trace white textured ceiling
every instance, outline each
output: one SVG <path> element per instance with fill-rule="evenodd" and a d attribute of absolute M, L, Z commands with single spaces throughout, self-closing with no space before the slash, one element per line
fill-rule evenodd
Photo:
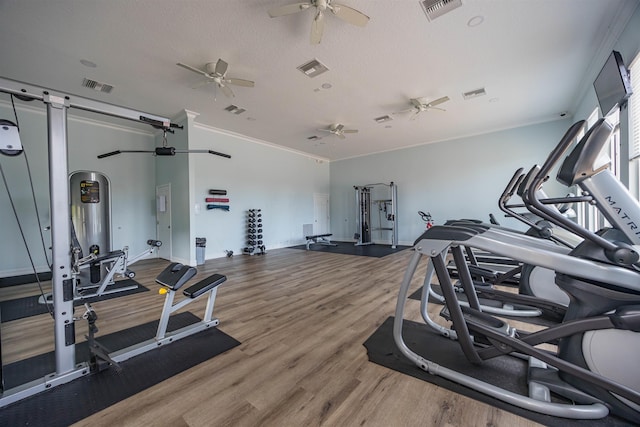
<path fill-rule="evenodd" d="M 267 10 L 296 0 L 0 0 L 0 76 L 173 118 L 184 109 L 199 113 L 196 122 L 323 158 L 334 160 L 557 119 L 562 111 L 571 115 L 587 85 L 593 80 L 639 1 L 633 0 L 462 0 L 463 6 L 429 22 L 417 0 L 334 0 L 366 13 L 371 21 L 363 28 L 350 25 L 328 14 L 322 44 L 312 46 L 308 40 L 314 11 L 308 10 L 289 16 L 270 18 Z M 179 61 L 199 68 L 222 57 L 229 65 L 228 76 L 256 81 L 254 88 L 232 86 L 236 96 L 230 100 L 218 91 L 216 101 L 210 86 L 192 89 L 201 80 L 198 75 L 175 65 Z M 428 111 L 409 121 L 410 115 L 391 115 L 410 107 L 408 100 L 414 97 L 439 98 L 447 95 L 446 112 Z M 306 76 L 295 68 L 315 57 L 330 69 L 314 79 Z M 359 132 L 342 139 L 316 130 L 338 122 Z M 80 86 L 84 77 L 115 86 L 109 95 Z M 464 101 L 463 92 L 485 87 L 487 95 Z M 231 103 L 248 110 L 239 116 L 223 110 Z M 373 118 L 390 114 L 394 120 L 379 125 Z M 481 26 L 466 25 L 476 15 L 484 18 Z M 83 59 L 98 64 L 94 69 L 80 64 Z M 316 142 L 306 139 L 314 134 L 323 138 Z"/>

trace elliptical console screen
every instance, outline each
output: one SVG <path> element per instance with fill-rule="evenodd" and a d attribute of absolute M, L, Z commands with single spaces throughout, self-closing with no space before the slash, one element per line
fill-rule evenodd
<path fill-rule="evenodd" d="M 612 112 L 615 107 L 623 105 L 632 93 L 629 75 L 619 52 L 613 51 L 605 63 L 593 85 L 595 90 L 603 117 L 605 117 Z"/>

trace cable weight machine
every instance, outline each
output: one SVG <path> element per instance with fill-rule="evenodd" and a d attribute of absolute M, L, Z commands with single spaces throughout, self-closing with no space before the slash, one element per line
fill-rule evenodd
<path fill-rule="evenodd" d="M 94 100 L 52 91 L 44 88 L 0 77 L 0 92 L 14 95 L 20 99 L 40 100 L 46 105 L 49 157 L 49 176 L 52 250 L 52 285 L 55 353 L 55 372 L 30 382 L 3 391 L 0 395 L 0 408 L 25 398 L 91 373 L 91 368 L 87 362 L 76 363 L 75 344 L 75 322 L 79 320 L 74 314 L 74 291 L 75 285 L 71 255 L 71 218 L 68 171 L 67 112 L 72 108 L 148 124 L 163 129 L 179 126 L 171 123 L 169 119 L 130 109 Z M 7 133 L 13 131 L 9 139 L 11 146 L 3 146 L 2 154 L 11 155 L 20 151 L 17 129 L 7 126 Z"/>
<path fill-rule="evenodd" d="M 359 246 L 373 244 L 372 232 L 377 231 L 387 231 L 391 232 L 391 247 L 396 248 L 398 241 L 397 216 L 397 186 L 393 181 L 388 184 L 382 183 L 369 184 L 362 186 L 354 186 L 355 191 L 357 215 L 356 226 L 357 232 L 353 235 L 356 241 L 355 245 Z M 375 206 L 377 212 L 377 222 L 374 227 L 373 221 L 376 217 L 373 211 Z M 379 196 L 382 198 L 376 198 L 373 196 Z"/>

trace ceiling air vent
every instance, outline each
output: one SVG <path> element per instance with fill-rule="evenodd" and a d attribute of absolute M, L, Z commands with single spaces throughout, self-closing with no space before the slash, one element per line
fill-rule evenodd
<path fill-rule="evenodd" d="M 420 0 L 420 4 L 424 11 L 429 21 L 431 21 L 456 8 L 462 6 L 462 0 Z"/>
<path fill-rule="evenodd" d="M 392 120 L 392 118 L 390 116 L 386 115 L 385 116 L 381 116 L 374 119 L 374 121 L 378 123 L 382 123 L 387 122 Z"/>
<path fill-rule="evenodd" d="M 463 93 L 463 96 L 465 100 L 470 99 L 477 97 L 486 95 L 486 92 L 484 88 L 481 88 L 474 90 Z"/>
<path fill-rule="evenodd" d="M 315 77 L 329 70 L 324 64 L 320 63 L 316 58 L 306 63 L 297 67 L 301 71 L 306 75 L 311 78 Z"/>
<path fill-rule="evenodd" d="M 313 136 L 307 137 L 308 140 L 312 141 L 316 141 L 321 139 L 322 138 L 315 135 Z"/>
<path fill-rule="evenodd" d="M 113 86 L 105 83 L 98 82 L 94 80 L 83 78 L 82 86 L 98 91 L 106 93 L 111 93 L 112 89 L 113 91 Z"/>
<path fill-rule="evenodd" d="M 224 110 L 237 115 L 244 113 L 247 110 L 234 105 L 229 105 L 228 107 L 224 108 Z"/>

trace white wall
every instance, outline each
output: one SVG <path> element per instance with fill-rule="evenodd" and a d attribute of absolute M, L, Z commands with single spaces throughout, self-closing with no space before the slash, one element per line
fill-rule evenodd
<path fill-rule="evenodd" d="M 447 219 L 462 218 L 476 218 L 489 222 L 489 213 L 493 213 L 501 224 L 522 229 L 519 223 L 511 219 L 505 219 L 497 207 L 498 198 L 515 171 L 520 167 L 528 169 L 536 163 L 541 164 L 572 123 L 567 119 L 528 126 L 373 155 L 339 161 L 331 162 L 331 231 L 335 240 L 351 240 L 355 231 L 356 210 L 353 186 L 394 181 L 398 186 L 398 219 L 399 243 L 411 245 L 424 229 L 424 223 L 416 213 L 420 210 L 431 213 L 436 224 L 443 224 Z M 563 196 L 564 188 L 550 181 L 544 188 L 550 196 Z"/>
<path fill-rule="evenodd" d="M 195 204 L 199 204 L 199 212 L 194 215 L 194 229 L 197 237 L 205 237 L 207 241 L 206 259 L 225 256 L 225 250 L 232 250 L 237 255 L 246 245 L 246 211 L 253 208 L 262 209 L 263 221 L 263 240 L 267 250 L 304 243 L 302 224 L 313 222 L 313 193 L 329 194 L 329 164 L 309 156 L 285 150 L 195 123 L 190 132 L 190 149 L 209 149 L 231 155 L 231 159 L 211 155 L 197 154 L 190 155 L 194 182 L 193 186 L 194 202 L 192 213 L 197 211 Z M 209 189 L 225 189 L 229 199 L 230 211 L 206 210 L 206 199 Z"/>
<path fill-rule="evenodd" d="M 227 248 L 237 254 L 246 246 L 245 211 L 251 208 L 262 208 L 264 221 L 264 239 L 267 250 L 305 242 L 301 225 L 313 222 L 313 197 L 315 193 L 329 194 L 329 164 L 314 158 L 197 124 L 183 114 L 177 121 L 186 127 L 168 136 L 168 144 L 177 148 L 210 149 L 230 154 L 231 159 L 205 154 L 180 154 L 173 157 L 160 157 L 139 153 L 122 154 L 104 159 L 97 159 L 97 155 L 119 149 L 151 150 L 162 143 L 161 135 L 151 129 L 147 132 L 98 120 L 111 120 L 100 116 L 91 119 L 68 116 L 69 171 L 82 170 L 98 171 L 108 176 L 111 182 L 112 205 L 112 246 L 115 250 L 128 244 L 132 256 L 146 249 L 146 239 L 156 238 L 155 184 L 172 183 L 172 228 L 173 260 L 195 264 L 195 236 L 207 238 L 206 259 L 223 257 Z M 49 226 L 49 200 L 46 113 L 42 102 L 36 101 L 18 108 L 22 141 L 29 158 L 42 225 Z M 28 184 L 24 156 L 12 157 L 0 156 L 0 160 L 16 203 L 38 271 L 47 270 Z M 32 273 L 31 267 L 3 185 L 0 194 L 0 210 L 4 224 L 0 246 L 0 277 Z M 206 210 L 204 200 L 210 187 L 227 189 L 232 211 Z M 10 105 L 0 103 L 0 117 L 15 122 Z M 45 231 L 45 247 L 50 247 L 49 233 Z"/>

